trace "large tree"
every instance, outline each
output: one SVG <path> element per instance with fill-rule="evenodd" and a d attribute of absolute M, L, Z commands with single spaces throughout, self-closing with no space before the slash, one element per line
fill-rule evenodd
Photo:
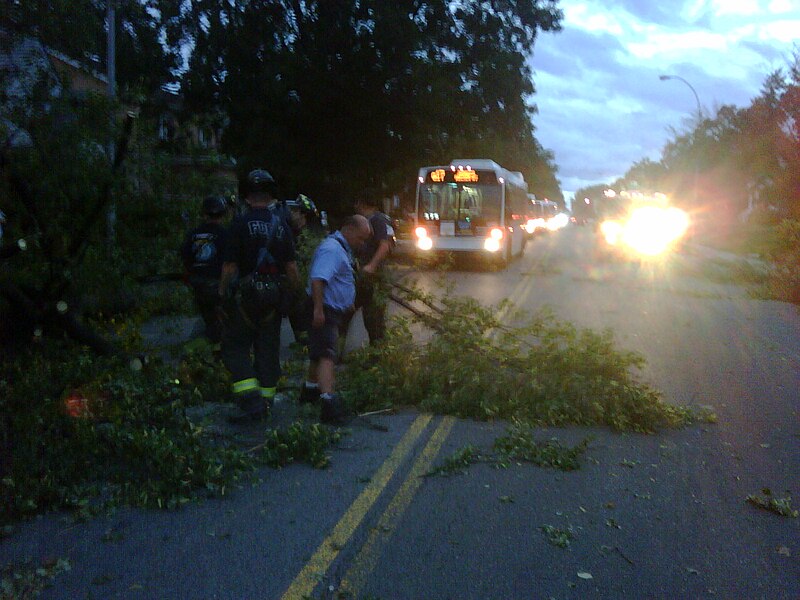
<path fill-rule="evenodd" d="M 229 152 L 243 158 L 243 170 L 257 163 L 272 169 L 289 186 L 344 202 L 362 189 L 399 191 L 421 165 L 467 156 L 488 156 L 525 175 L 554 196 L 558 193 L 552 158 L 535 140 L 532 122 L 534 89 L 526 62 L 539 30 L 558 30 L 561 16 L 555 2 L 498 0 L 478 2 L 348 0 L 251 2 L 240 0 L 198 0 L 184 15 L 186 40 L 194 49 L 182 82 L 192 110 L 215 103 L 231 117 L 225 143 Z"/>

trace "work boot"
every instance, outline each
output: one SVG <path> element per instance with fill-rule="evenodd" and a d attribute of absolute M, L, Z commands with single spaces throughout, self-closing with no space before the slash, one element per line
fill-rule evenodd
<path fill-rule="evenodd" d="M 320 396 L 321 408 L 320 422 L 333 425 L 342 425 L 348 423 L 347 413 L 342 398 L 337 394 L 325 394 Z"/>
<path fill-rule="evenodd" d="M 318 387 L 314 388 L 307 387 L 304 383 L 299 394 L 298 403 L 303 404 L 317 403 L 320 398 L 320 392 Z"/>
<path fill-rule="evenodd" d="M 241 398 L 237 399 L 237 411 L 232 415 L 228 417 L 228 421 L 235 424 L 258 421 L 266 419 L 269 415 L 269 411 L 260 392 L 255 390 L 241 395 Z"/>

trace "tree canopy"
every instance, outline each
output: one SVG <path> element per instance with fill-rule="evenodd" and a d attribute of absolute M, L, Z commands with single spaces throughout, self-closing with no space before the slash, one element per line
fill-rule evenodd
<path fill-rule="evenodd" d="M 536 193 L 560 197 L 552 156 L 535 139 L 531 117 L 536 109 L 530 101 L 535 91 L 526 61 L 539 31 L 559 30 L 562 15 L 554 0 L 532 1 L 497 0 L 478 2 L 348 0 L 251 2 L 220 0 L 199 0 L 182 14 L 184 39 L 193 48 L 181 83 L 191 110 L 220 108 L 230 119 L 224 142 L 227 152 L 242 159 L 244 170 L 257 163 L 271 169 L 287 187 L 343 203 L 364 190 L 396 192 L 408 184 L 419 166 L 460 157 L 489 157 L 526 175 Z"/>

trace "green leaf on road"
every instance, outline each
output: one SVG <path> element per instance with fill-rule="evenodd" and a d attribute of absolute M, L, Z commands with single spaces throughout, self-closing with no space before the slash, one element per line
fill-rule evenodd
<path fill-rule="evenodd" d="M 571 528 L 565 529 L 560 528 L 549 525 L 542 525 L 540 528 L 547 538 L 549 543 L 562 548 L 566 548 L 574 538 L 574 534 Z"/>
<path fill-rule="evenodd" d="M 754 495 L 747 496 L 746 501 L 760 508 L 785 517 L 793 518 L 797 518 L 800 513 L 798 510 L 792 508 L 791 503 L 791 498 L 787 496 L 786 498 L 773 498 L 766 487 L 763 491 L 768 497 L 764 498 Z"/>

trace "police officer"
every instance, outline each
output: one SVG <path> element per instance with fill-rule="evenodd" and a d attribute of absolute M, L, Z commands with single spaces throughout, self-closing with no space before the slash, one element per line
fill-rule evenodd
<path fill-rule="evenodd" d="M 203 200 L 202 210 L 204 217 L 204 222 L 194 229 L 188 232 L 180 248 L 180 254 L 194 295 L 196 306 L 205 324 L 205 336 L 213 343 L 219 343 L 221 339 L 221 324 L 218 310 L 220 303 L 218 291 L 222 268 L 222 264 L 228 241 L 228 232 L 223 223 L 227 213 L 228 206 L 224 197 L 217 195 L 210 195 Z"/>
<path fill-rule="evenodd" d="M 391 219 L 377 208 L 377 202 L 370 196 L 366 195 L 355 201 L 355 212 L 365 217 L 370 225 L 372 234 L 364 245 L 356 253 L 359 265 L 355 310 L 361 308 L 364 324 L 371 344 L 383 339 L 385 335 L 387 305 L 385 291 L 382 287 L 381 271 L 383 263 L 389 255 L 395 243 L 394 231 L 391 225 Z M 343 332 L 346 334 L 352 314 L 343 322 Z"/>
<path fill-rule="evenodd" d="M 263 169 L 255 169 L 248 174 L 246 196 L 248 210 L 231 223 L 229 248 L 223 263 L 219 294 L 225 300 L 221 358 L 231 374 L 233 395 L 241 411 L 231 419 L 237 421 L 258 419 L 267 415 L 275 395 L 277 382 L 281 374 L 280 363 L 280 331 L 282 316 L 278 305 L 257 305 L 259 294 L 252 294 L 252 284 L 264 266 L 275 270 L 281 282 L 281 293 L 286 293 L 299 282 L 293 237 L 287 222 L 273 210 L 276 194 L 276 184 L 270 173 Z M 238 275 L 238 292 L 231 294 L 232 284 Z"/>

